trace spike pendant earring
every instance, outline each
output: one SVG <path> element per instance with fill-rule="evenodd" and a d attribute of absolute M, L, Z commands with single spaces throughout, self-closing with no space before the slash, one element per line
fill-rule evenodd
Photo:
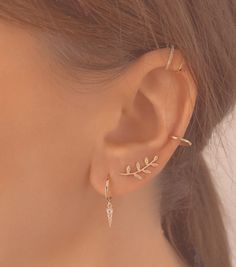
<path fill-rule="evenodd" d="M 138 179 L 141 180 L 143 179 L 140 173 L 144 173 L 148 174 L 152 172 L 146 168 L 151 167 L 149 166 L 155 167 L 159 165 L 160 164 L 155 161 L 157 161 L 159 157 L 156 155 L 155 155 L 152 161 L 149 162 L 149 160 L 146 156 L 144 160 L 145 166 L 141 167 L 140 161 L 136 162 L 136 168 L 137 170 L 133 172 L 131 172 L 131 168 L 129 164 L 126 168 L 126 173 L 120 173 L 120 175 L 129 176 L 133 176 Z"/>
<path fill-rule="evenodd" d="M 106 209 L 107 216 L 108 222 L 109 227 L 111 228 L 112 222 L 113 211 L 112 202 L 111 203 L 112 198 L 110 190 L 110 177 L 108 176 L 105 183 L 105 198 L 107 202 Z"/>

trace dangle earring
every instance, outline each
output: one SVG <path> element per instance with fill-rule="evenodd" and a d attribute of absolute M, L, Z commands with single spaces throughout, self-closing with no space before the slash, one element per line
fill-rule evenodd
<path fill-rule="evenodd" d="M 111 200 L 112 200 L 110 185 L 110 177 L 109 174 L 105 182 L 105 198 L 107 203 L 106 206 L 106 210 L 108 222 L 109 227 L 111 228 L 112 223 L 113 209 Z"/>

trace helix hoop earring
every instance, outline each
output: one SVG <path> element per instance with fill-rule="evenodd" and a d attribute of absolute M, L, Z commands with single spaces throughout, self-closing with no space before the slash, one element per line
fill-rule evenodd
<path fill-rule="evenodd" d="M 168 70 L 172 62 L 174 54 L 174 48 L 175 50 L 174 45 L 171 45 L 170 50 L 169 58 L 168 59 L 165 69 Z"/>
<path fill-rule="evenodd" d="M 112 201 L 111 203 L 112 199 L 112 198 L 110 186 L 110 176 L 108 175 L 106 180 L 105 183 L 105 191 L 106 207 L 106 211 L 108 222 L 109 227 L 111 228 L 112 222 L 113 212 Z"/>
<path fill-rule="evenodd" d="M 192 142 L 187 139 L 181 137 L 175 136 L 171 136 L 172 139 L 175 140 L 179 141 L 181 146 L 188 146 L 188 147 L 192 145 Z"/>
<path fill-rule="evenodd" d="M 174 45 L 171 45 L 170 47 L 170 51 L 166 66 L 165 67 L 166 70 L 168 70 L 173 60 L 175 48 Z M 181 62 L 179 66 L 176 71 L 177 72 L 179 72 L 183 70 L 183 66 L 184 62 Z"/>

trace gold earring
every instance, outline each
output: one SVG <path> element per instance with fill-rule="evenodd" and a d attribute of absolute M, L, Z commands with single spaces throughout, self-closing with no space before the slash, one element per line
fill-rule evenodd
<path fill-rule="evenodd" d="M 170 49 L 170 53 L 168 59 L 165 69 L 168 70 L 173 60 L 175 47 L 173 46 L 175 45 L 171 45 Z M 181 62 L 181 63 L 176 71 L 177 72 L 178 72 L 182 71 L 184 62 Z"/>
<path fill-rule="evenodd" d="M 192 144 L 192 142 L 187 139 L 181 137 L 175 136 L 170 137 L 175 140 L 179 141 L 181 146 L 191 146 Z"/>
<path fill-rule="evenodd" d="M 152 172 L 146 168 L 151 167 L 149 166 L 155 167 L 159 165 L 159 162 L 156 161 L 159 159 L 159 156 L 155 155 L 153 159 L 149 163 L 149 159 L 146 157 L 145 156 L 144 163 L 145 164 L 142 168 L 140 162 L 136 162 L 136 171 L 131 171 L 131 166 L 129 165 L 126 166 L 126 172 L 124 173 L 120 173 L 120 175 L 127 176 L 133 176 L 138 179 L 141 180 L 144 178 L 140 175 L 140 173 L 144 173 L 148 174 Z M 171 136 L 171 138 L 180 142 L 180 145 L 185 146 L 191 146 L 192 144 L 192 142 L 184 138 L 176 136 Z"/>
<path fill-rule="evenodd" d="M 111 192 L 110 187 L 110 177 L 108 174 L 108 176 L 105 183 L 105 198 L 107 202 L 106 206 L 106 210 L 108 222 L 109 227 L 111 228 L 112 223 L 113 209 L 111 200 L 112 200 Z"/>
<path fill-rule="evenodd" d="M 149 163 L 149 159 L 146 157 L 145 156 L 144 163 L 145 164 L 142 168 L 140 162 L 136 162 L 136 171 L 132 172 L 131 173 L 131 168 L 129 164 L 126 168 L 126 172 L 124 173 L 120 173 L 120 175 L 127 176 L 133 176 L 138 179 L 141 180 L 143 179 L 141 175 L 138 173 L 151 173 L 151 171 L 146 169 L 151 166 L 154 167 L 158 166 L 159 164 L 159 163 L 155 161 L 157 161 L 159 157 L 156 154 L 153 159 Z"/>
<path fill-rule="evenodd" d="M 174 45 L 171 45 L 169 57 L 166 65 L 165 69 L 168 70 L 172 62 L 174 54 L 174 48 L 175 50 Z"/>

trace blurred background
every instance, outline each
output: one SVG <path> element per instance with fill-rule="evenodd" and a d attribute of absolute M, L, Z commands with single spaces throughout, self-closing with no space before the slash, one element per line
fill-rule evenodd
<path fill-rule="evenodd" d="M 214 134 L 208 147 L 204 152 L 204 155 L 208 163 L 210 169 L 214 177 L 215 182 L 225 208 L 226 214 L 225 219 L 228 232 L 230 239 L 233 257 L 233 267 L 236 267 L 236 109 L 235 112 L 226 118 L 224 122 L 220 125 Z"/>

